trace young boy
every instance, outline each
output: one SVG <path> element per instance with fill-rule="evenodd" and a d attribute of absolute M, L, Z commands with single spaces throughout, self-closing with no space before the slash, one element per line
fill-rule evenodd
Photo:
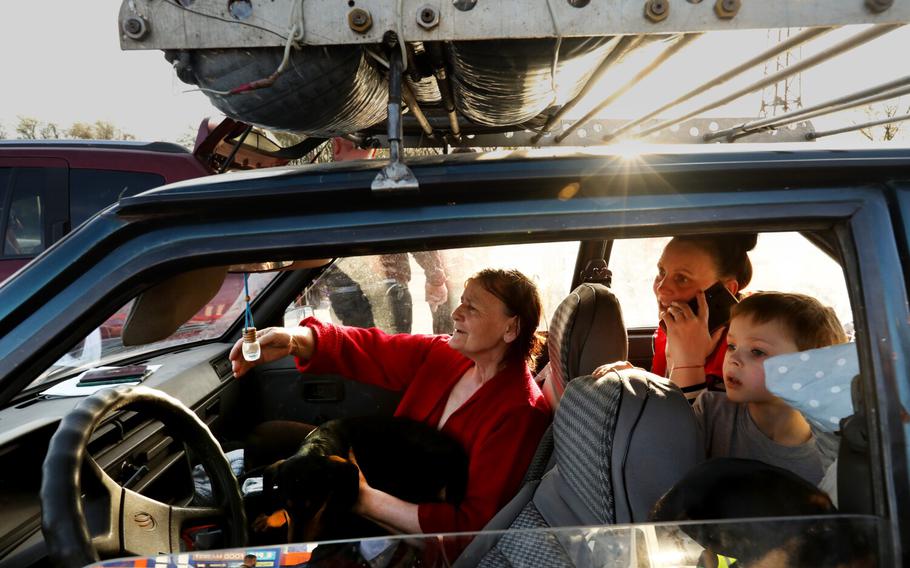
<path fill-rule="evenodd" d="M 764 292 L 751 295 L 732 308 L 730 325 L 727 337 L 728 346 L 723 365 L 725 393 L 706 391 L 700 395 L 693 406 L 705 439 L 707 457 L 737 457 L 754 459 L 792 471 L 816 486 L 821 480 L 824 472 L 822 460 L 809 425 L 800 413 L 769 392 L 765 385 L 764 360 L 771 356 L 801 351 L 846 342 L 847 338 L 834 312 L 809 296 L 791 293 Z"/>

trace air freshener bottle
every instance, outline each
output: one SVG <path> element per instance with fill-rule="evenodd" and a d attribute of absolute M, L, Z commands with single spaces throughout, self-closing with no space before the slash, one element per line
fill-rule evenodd
<path fill-rule="evenodd" d="M 255 327 L 245 327 L 243 330 L 242 355 L 245 360 L 250 362 L 258 360 L 261 354 L 260 345 L 257 339 Z"/>

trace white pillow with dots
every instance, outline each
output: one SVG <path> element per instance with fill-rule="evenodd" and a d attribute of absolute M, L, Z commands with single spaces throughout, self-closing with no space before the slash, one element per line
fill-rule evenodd
<path fill-rule="evenodd" d="M 791 353 L 768 358 L 764 363 L 766 388 L 772 393 L 803 414 L 807 420 L 823 431 L 832 432 L 839 430 L 839 421 L 854 413 L 851 395 L 851 381 L 859 372 L 858 357 L 855 343 L 846 343 L 795 353 Z"/>

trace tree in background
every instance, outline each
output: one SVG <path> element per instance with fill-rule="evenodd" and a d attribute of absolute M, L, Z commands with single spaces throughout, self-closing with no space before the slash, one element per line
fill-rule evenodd
<path fill-rule="evenodd" d="M 190 151 L 195 150 L 195 143 L 198 131 L 198 126 L 194 125 L 189 125 L 186 129 L 175 142 Z"/>
<path fill-rule="evenodd" d="M 62 133 L 60 129 L 56 124 L 51 122 L 43 125 L 40 130 L 41 137 L 45 139 L 58 139 L 62 137 Z"/>
<path fill-rule="evenodd" d="M 18 138 L 28 140 L 37 139 L 38 128 L 40 124 L 38 120 L 30 117 L 26 117 L 18 116 L 19 122 L 15 128 Z"/>
<path fill-rule="evenodd" d="M 93 124 L 78 122 L 74 123 L 66 132 L 67 138 L 76 139 L 105 140 L 135 140 L 135 136 L 124 132 L 108 121 L 98 120 Z"/>
<path fill-rule="evenodd" d="M 0 124 L 0 139 L 6 139 L 7 137 L 7 133 L 1 122 Z"/>
<path fill-rule="evenodd" d="M 32 140 L 37 139 L 59 139 L 63 138 L 74 139 L 109 140 L 133 140 L 136 138 L 131 134 L 124 132 L 108 121 L 98 120 L 93 123 L 77 122 L 73 123 L 70 128 L 65 129 L 53 122 L 42 122 L 32 117 L 18 116 L 19 121 L 15 128 L 16 135 L 18 139 Z M 0 138 L 5 138 L 5 132 L 0 129 Z"/>
<path fill-rule="evenodd" d="M 879 105 L 870 105 L 864 109 L 866 121 L 874 121 L 894 117 L 900 115 L 910 114 L 910 104 L 904 104 L 903 97 L 898 99 L 884 102 Z M 903 122 L 896 122 L 873 127 L 860 129 L 860 131 L 869 141 L 889 141 L 894 139 L 901 130 Z"/>

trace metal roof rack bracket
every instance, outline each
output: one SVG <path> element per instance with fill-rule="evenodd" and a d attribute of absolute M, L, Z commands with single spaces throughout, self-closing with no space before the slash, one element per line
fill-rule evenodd
<path fill-rule="evenodd" d="M 419 183 L 409 168 L 401 161 L 402 125 L 402 114 L 401 110 L 402 92 L 402 57 L 398 49 L 392 48 L 389 60 L 389 93 L 387 127 L 390 155 L 388 164 L 384 166 L 371 185 L 372 191 L 377 194 L 387 194 L 410 193 L 419 191 Z"/>

